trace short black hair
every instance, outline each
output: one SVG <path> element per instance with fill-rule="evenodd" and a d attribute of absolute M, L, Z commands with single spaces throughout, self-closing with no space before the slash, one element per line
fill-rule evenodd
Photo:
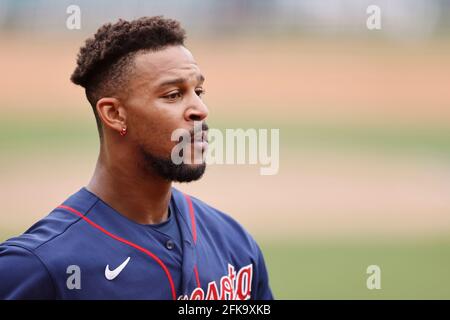
<path fill-rule="evenodd" d="M 126 76 L 131 70 L 133 58 L 138 51 L 145 50 L 156 51 L 172 45 L 184 45 L 185 31 L 176 20 L 163 18 L 161 15 L 152 17 L 144 17 L 130 21 L 119 19 L 115 24 L 107 23 L 99 28 L 93 38 L 87 39 L 84 46 L 80 48 L 77 59 L 77 66 L 70 78 L 72 82 L 85 88 L 86 96 L 93 109 L 100 137 L 102 136 L 101 122 L 96 110 L 97 101 L 106 96 L 117 96 L 120 88 L 123 88 L 127 80 Z"/>

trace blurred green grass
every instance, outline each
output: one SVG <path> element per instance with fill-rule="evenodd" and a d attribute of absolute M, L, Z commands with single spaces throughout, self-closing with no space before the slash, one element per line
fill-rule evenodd
<path fill-rule="evenodd" d="M 230 119 L 222 118 L 209 121 L 210 127 L 219 129 L 232 128 L 280 128 L 280 147 L 293 150 L 304 148 L 325 148 L 329 150 L 355 151 L 395 154 L 407 153 L 432 155 L 450 157 L 450 126 L 443 124 L 404 125 L 388 123 L 379 123 L 335 122 L 292 121 L 288 119 L 277 121 L 246 119 Z M 89 118 L 73 119 L 59 119 L 55 117 L 42 117 L 38 119 L 31 117 L 3 117 L 0 121 L 0 147 L 4 152 L 25 154 L 45 151 L 66 152 L 71 150 L 93 152 L 98 150 L 98 136 L 94 119 Z"/>
<path fill-rule="evenodd" d="M 304 243 L 297 240 L 287 241 L 263 242 L 261 246 L 267 263 L 272 289 L 277 299 L 450 299 L 450 241 L 445 240 L 427 241 L 412 241 L 408 243 L 400 241 L 383 242 L 379 244 L 359 239 L 352 241 L 308 241 Z M 369 290 L 366 286 L 367 277 L 366 270 L 369 265 L 378 265 L 381 269 L 381 290 Z"/>

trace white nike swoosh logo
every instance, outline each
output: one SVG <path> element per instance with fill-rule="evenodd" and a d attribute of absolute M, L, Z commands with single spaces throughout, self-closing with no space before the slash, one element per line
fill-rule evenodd
<path fill-rule="evenodd" d="M 109 268 L 109 264 L 106 266 L 105 271 L 105 276 L 107 280 L 112 280 L 116 278 L 118 276 L 128 263 L 130 259 L 130 257 L 128 257 L 124 262 L 115 269 L 114 270 L 110 270 Z"/>

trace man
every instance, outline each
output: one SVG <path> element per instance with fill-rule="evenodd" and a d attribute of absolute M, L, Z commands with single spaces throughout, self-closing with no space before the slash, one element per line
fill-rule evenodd
<path fill-rule="evenodd" d="M 22 235 L 8 240 L 0 246 L 0 298 L 7 299 L 273 299 L 261 250 L 250 235 L 233 219 L 199 200 L 184 194 L 172 187 L 172 181 L 187 182 L 199 179 L 205 171 L 205 161 L 196 161 L 196 154 L 204 154 L 207 142 L 204 138 L 208 128 L 205 121 L 209 111 L 202 100 L 204 77 L 190 52 L 184 45 L 185 32 L 176 21 L 159 17 L 145 17 L 131 22 L 120 20 L 116 23 L 103 25 L 79 52 L 76 69 L 70 80 L 85 88 L 86 96 L 93 108 L 101 140 L 99 158 L 91 181 Z M 178 129 L 185 129 L 193 140 L 180 153 L 185 161 L 179 164 L 173 161 L 173 149 L 181 141 L 172 141 L 172 133 Z M 201 122 L 200 133 L 194 132 L 194 122 Z"/>

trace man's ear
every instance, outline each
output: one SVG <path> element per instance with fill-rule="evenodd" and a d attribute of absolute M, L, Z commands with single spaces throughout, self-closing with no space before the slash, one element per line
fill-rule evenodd
<path fill-rule="evenodd" d="M 102 120 L 104 126 L 120 133 L 125 127 L 126 130 L 126 110 L 117 98 L 104 97 L 98 100 L 96 105 L 96 109 L 99 116 Z"/>

